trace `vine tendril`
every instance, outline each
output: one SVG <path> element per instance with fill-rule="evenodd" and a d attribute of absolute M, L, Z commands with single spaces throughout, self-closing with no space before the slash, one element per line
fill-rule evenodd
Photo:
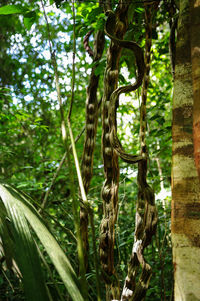
<path fill-rule="evenodd" d="M 129 49 L 132 51 L 136 59 L 137 71 L 137 75 L 135 83 L 120 87 L 114 90 L 110 98 L 110 102 L 108 110 L 108 114 L 110 130 L 110 142 L 112 146 L 115 150 L 121 159 L 128 163 L 136 163 L 144 159 L 144 157 L 140 155 L 133 155 L 126 153 L 121 144 L 118 138 L 117 133 L 116 113 L 117 105 L 119 102 L 119 96 L 123 93 L 128 93 L 134 91 L 140 87 L 142 83 L 144 75 L 145 69 L 144 57 L 143 52 L 140 46 L 136 42 L 124 40 L 121 40 L 114 35 L 116 20 L 115 13 L 109 9 L 106 13 L 107 17 L 108 16 L 105 27 L 105 32 L 108 37 L 116 44 L 121 47 Z"/>

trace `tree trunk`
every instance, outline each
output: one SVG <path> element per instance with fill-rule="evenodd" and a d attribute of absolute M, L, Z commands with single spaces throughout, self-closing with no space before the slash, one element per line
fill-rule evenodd
<path fill-rule="evenodd" d="M 200 292 L 200 234 L 200 188 L 197 170 L 195 166 L 194 154 L 193 135 L 192 131 L 193 127 L 194 108 L 194 101 L 192 85 L 192 75 L 190 33 L 190 21 L 189 0 L 180 0 L 180 13 L 178 25 L 178 30 L 176 54 L 176 61 L 173 106 L 173 123 L 172 127 L 173 145 L 172 170 L 172 234 L 173 252 L 174 274 L 174 301 L 192 301 L 199 300 Z"/>
<path fill-rule="evenodd" d="M 194 110 L 193 121 L 193 130 L 194 148 L 195 164 L 198 172 L 199 178 L 200 180 L 200 33 L 199 35 L 200 27 L 200 1 L 196 0 L 191 0 L 190 2 L 191 30 L 191 47 L 192 69 L 193 89 L 194 101 L 194 105 L 193 112 Z"/>

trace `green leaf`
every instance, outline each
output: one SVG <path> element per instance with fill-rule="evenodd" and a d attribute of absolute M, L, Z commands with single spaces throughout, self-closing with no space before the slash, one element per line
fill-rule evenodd
<path fill-rule="evenodd" d="M 7 268 L 10 269 L 11 269 L 12 265 L 13 255 L 13 242 L 11 238 L 11 234 L 8 229 L 7 224 L 8 223 L 6 210 L 2 202 L 0 202 L 0 233 L 3 250 L 5 256 Z"/>
<path fill-rule="evenodd" d="M 79 283 L 75 273 L 68 259 L 63 251 L 51 233 L 47 228 L 42 219 L 30 202 L 30 198 L 26 195 L 12 187 L 7 184 L 0 184 L 0 195 L 6 208 L 6 209 L 10 211 L 10 217 L 14 220 L 16 219 L 16 226 L 17 224 L 17 218 L 14 217 L 16 213 L 18 217 L 23 216 L 23 220 L 21 221 L 25 226 L 25 217 L 30 224 L 45 248 L 50 258 L 54 264 L 68 291 L 74 301 L 83 301 L 83 298 L 80 292 L 79 287 Z M 22 232 L 22 227 L 19 225 L 18 229 Z M 39 300 L 36 297 L 35 300 Z"/>
<path fill-rule="evenodd" d="M 37 16 L 35 11 L 31 11 L 27 13 L 24 15 L 24 21 L 23 19 L 25 27 L 29 30 L 30 30 L 32 26 L 36 21 Z"/>
<path fill-rule="evenodd" d="M 22 210 L 18 210 L 17 206 L 11 202 L 4 202 L 8 215 L 9 219 L 4 217 L 1 211 L 1 222 L 0 231 L 3 243 L 5 255 L 10 267 L 11 265 L 12 256 L 15 261 L 22 275 L 22 279 L 24 287 L 25 295 L 27 300 L 32 301 L 38 300 L 41 301 L 48 301 L 49 299 L 46 289 L 41 267 L 40 258 L 36 248 L 36 246 L 25 217 L 21 211 Z"/>
<path fill-rule="evenodd" d="M 156 120 L 160 118 L 160 114 L 158 113 L 149 118 L 149 120 Z"/>
<path fill-rule="evenodd" d="M 0 15 L 18 14 L 21 14 L 19 13 L 23 14 L 26 10 L 20 5 L 8 5 L 0 7 Z"/>
<path fill-rule="evenodd" d="M 132 22 L 135 9 L 135 4 L 133 3 L 131 3 L 128 8 L 128 23 L 131 23 Z"/>
<path fill-rule="evenodd" d="M 102 8 L 101 7 L 97 7 L 97 8 L 92 9 L 91 13 L 90 11 L 87 17 L 87 19 L 89 19 L 91 21 L 95 20 L 100 13 L 102 12 Z"/>
<path fill-rule="evenodd" d="M 139 7 L 134 10 L 139 13 L 143 13 L 144 12 L 144 8 Z"/>

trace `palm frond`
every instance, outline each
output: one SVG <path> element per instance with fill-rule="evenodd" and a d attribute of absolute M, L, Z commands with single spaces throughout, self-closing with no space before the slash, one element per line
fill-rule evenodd
<path fill-rule="evenodd" d="M 84 301 L 80 291 L 77 277 L 68 259 L 56 240 L 46 226 L 41 217 L 31 203 L 26 195 L 20 192 L 16 189 L 5 183 L 0 183 L 0 195 L 7 212 L 9 220 L 9 228 L 13 235 L 15 259 L 23 276 L 24 286 L 27 295 L 29 290 L 32 294 L 34 293 L 39 295 L 34 297 L 28 296 L 27 300 L 49 300 L 47 296 L 41 269 L 39 262 L 39 256 L 32 236 L 28 224 L 29 223 L 37 235 L 44 247 L 58 272 L 72 299 L 78 301 Z M 6 217 L 2 220 L 3 224 L 5 224 Z M 0 230 L 2 236 L 3 225 Z M 40 282 L 42 287 L 38 288 L 40 284 L 35 282 Z M 37 281 L 38 277 L 40 281 Z"/>

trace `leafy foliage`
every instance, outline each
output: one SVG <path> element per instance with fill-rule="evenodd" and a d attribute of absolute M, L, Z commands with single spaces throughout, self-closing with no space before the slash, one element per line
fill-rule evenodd
<path fill-rule="evenodd" d="M 35 243 L 28 226 L 27 220 L 28 221 L 44 246 L 68 290 L 73 300 L 83 300 L 78 288 L 76 276 L 66 256 L 50 232 L 46 227 L 41 218 L 28 199 L 28 197 L 17 191 L 13 188 L 5 184 L 0 184 L 0 195 L 7 212 L 7 214 L 2 206 L 1 213 L 1 235 L 3 239 L 3 245 L 4 253 L 15 260 L 22 274 L 26 297 L 29 300 L 49 300 L 42 275 L 39 257 Z M 6 221 L 6 215 L 8 215 L 9 225 Z M 10 233 L 10 238 L 8 234 L 8 233 Z"/>
<path fill-rule="evenodd" d="M 8 184 L 1 186 L 1 220 L 1 236 L 3 249 L 2 260 L 2 271 L 0 275 L 0 287 L 1 295 L 12 300 L 24 300 L 21 280 L 27 280 L 24 284 L 25 293 L 33 293 L 33 286 L 35 293 L 41 292 L 41 296 L 26 295 L 28 300 L 47 300 L 50 294 L 54 300 L 62 300 L 66 294 L 65 285 L 74 300 L 81 300 L 75 274 L 78 274 L 78 264 L 73 222 L 71 191 L 68 166 L 63 164 L 48 197 L 47 208 L 42 212 L 43 218 L 37 213 L 35 208 L 39 209 L 50 186 L 54 175 L 64 153 L 60 129 L 60 117 L 55 90 L 54 73 L 49 53 L 48 34 L 50 33 L 57 59 L 61 90 L 65 112 L 69 110 L 69 102 L 71 95 L 72 59 L 72 8 L 69 1 L 50 1 L 50 5 L 45 5 L 49 23 L 49 32 L 45 22 L 40 1 L 5 1 L 0 9 L 1 34 L 0 53 L 0 121 L 0 178 Z M 157 198 L 159 221 L 157 237 L 145 253 L 154 270 L 146 300 L 170 300 L 173 293 L 170 230 L 170 198 L 163 194 L 159 199 L 158 194 L 168 192 L 170 188 L 171 136 L 171 118 L 172 78 L 168 51 L 169 29 L 168 23 L 169 16 L 165 6 L 161 3 L 157 19 L 158 31 L 154 30 L 151 76 L 147 105 L 148 126 L 147 141 L 149 152 L 149 180 L 153 185 Z M 96 2 L 80 1 L 76 3 L 76 42 L 77 46 L 76 65 L 75 98 L 72 111 L 72 128 L 75 137 L 79 135 L 85 123 L 85 106 L 86 92 L 92 63 L 83 46 L 83 37 L 91 29 L 95 32 L 104 27 L 105 15 Z M 119 212 L 116 230 L 115 262 L 122 288 L 127 272 L 127 266 L 134 239 L 135 202 L 137 197 L 137 175 L 135 167 L 129 167 L 124 163 L 120 162 Z M 122 98 L 118 110 L 118 134 L 124 146 L 132 153 L 137 153 L 139 148 L 139 96 L 133 93 Z M 102 159 L 100 154 L 101 144 L 101 108 L 100 108 L 94 164 L 94 173 L 88 198 L 94 213 L 96 239 L 98 248 L 99 227 L 102 216 L 101 190 L 103 179 Z M 124 39 L 133 39 L 144 47 L 144 7 L 137 1 L 129 6 L 129 28 Z M 121 70 L 118 85 L 124 85 L 135 77 L 134 59 L 128 51 L 123 50 L 120 61 Z M 87 277 L 89 292 L 92 300 L 96 300 L 95 274 L 92 248 L 90 248 L 89 260 L 90 268 Z M 96 72 L 100 77 L 98 99 L 101 100 L 103 89 L 103 78 L 106 62 L 106 49 Z M 79 160 L 81 160 L 84 139 L 83 134 L 76 144 Z M 32 200 L 26 196 L 9 184 L 21 189 L 32 196 Z M 101 282 L 102 300 L 106 299 L 103 281 Z M 19 269 L 13 271 L 13 259 Z M 47 266 L 52 273 L 44 276 Z M 52 236 L 60 243 L 61 249 Z M 93 36 L 89 42 L 92 47 Z M 75 178 L 77 189 L 79 182 Z M 107 38 L 106 47 L 110 44 Z M 43 255 L 44 262 L 40 263 Z M 22 257 L 22 253 L 28 255 Z"/>

